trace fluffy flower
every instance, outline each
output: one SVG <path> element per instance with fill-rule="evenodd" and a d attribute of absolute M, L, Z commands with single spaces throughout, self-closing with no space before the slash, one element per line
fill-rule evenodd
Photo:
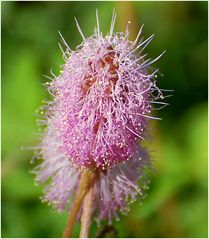
<path fill-rule="evenodd" d="M 109 34 L 104 37 L 101 33 L 97 14 L 97 26 L 92 36 L 85 38 L 76 20 L 76 24 L 84 41 L 73 52 L 62 38 L 67 50 L 62 50 L 65 61 L 60 75 L 53 78 L 48 87 L 49 92 L 53 95 L 53 101 L 46 104 L 46 119 L 41 121 L 47 125 L 40 147 L 40 154 L 44 161 L 34 170 L 37 175 L 36 180 L 43 183 L 51 179 L 51 183 L 45 190 L 44 200 L 49 202 L 61 210 L 69 208 L 79 181 L 81 170 L 99 170 L 99 177 L 95 184 L 94 209 L 98 211 L 98 220 L 106 218 L 110 221 L 118 209 L 122 211 L 126 210 L 128 202 L 133 201 L 142 194 L 142 190 L 138 183 L 139 179 L 143 176 L 143 166 L 150 166 L 149 158 L 145 150 L 140 147 L 139 142 L 146 137 L 148 119 L 155 118 L 151 116 L 152 104 L 162 97 L 162 92 L 156 87 L 156 74 L 157 70 L 153 71 L 150 65 L 162 55 L 153 60 L 149 59 L 145 60 L 146 55 L 142 55 L 142 51 L 152 39 L 153 35 L 144 41 L 139 41 L 142 31 L 142 27 L 133 43 L 129 39 L 129 31 L 116 33 L 113 32 L 116 16 L 114 13 Z"/>

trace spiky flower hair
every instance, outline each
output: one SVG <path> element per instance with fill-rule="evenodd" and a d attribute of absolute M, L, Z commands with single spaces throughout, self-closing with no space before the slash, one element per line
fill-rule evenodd
<path fill-rule="evenodd" d="M 140 146 L 140 142 L 146 138 L 148 134 L 147 130 L 150 119 L 157 119 L 152 114 L 153 104 L 164 104 L 161 100 L 163 96 L 161 91 L 156 85 L 157 70 L 150 67 L 162 54 L 153 60 L 145 58 L 147 54 L 141 54 L 152 39 L 153 35 L 145 40 L 141 39 L 142 26 L 133 42 L 129 40 L 129 31 L 127 26 L 126 32 L 114 32 L 114 26 L 117 14 L 113 14 L 109 33 L 105 37 L 100 30 L 98 14 L 96 13 L 97 25 L 92 36 L 85 38 L 76 19 L 76 24 L 83 40 L 75 51 L 71 50 L 62 36 L 61 37 L 66 49 L 62 51 L 65 62 L 61 69 L 61 74 L 53 77 L 48 85 L 48 90 L 54 99 L 41 108 L 45 110 L 45 119 L 40 121 L 46 125 L 40 146 L 39 155 L 44 160 L 35 170 L 37 181 L 43 183 L 50 181 L 44 192 L 43 200 L 48 202 L 60 210 L 70 209 L 82 172 L 86 170 L 98 171 L 98 177 L 94 184 L 94 210 L 98 212 L 98 220 L 107 218 L 111 222 L 112 216 L 117 217 L 117 211 L 127 211 L 128 204 L 143 195 L 143 188 L 147 183 L 143 171 L 144 167 L 151 167 L 150 161 L 147 151 Z"/>

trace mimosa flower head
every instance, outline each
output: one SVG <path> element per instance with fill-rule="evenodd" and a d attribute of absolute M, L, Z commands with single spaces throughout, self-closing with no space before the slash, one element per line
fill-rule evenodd
<path fill-rule="evenodd" d="M 45 106 L 46 112 L 46 120 L 41 122 L 47 124 L 40 147 L 40 154 L 44 161 L 36 168 L 37 181 L 44 182 L 51 178 L 51 185 L 46 188 L 44 200 L 51 203 L 61 210 L 70 208 L 70 202 L 77 187 L 81 170 L 97 170 L 100 174 L 95 184 L 94 197 L 95 202 L 94 207 L 98 212 L 98 219 L 108 218 L 110 222 L 112 216 L 116 216 L 116 212 L 119 208 L 123 212 L 127 207 L 126 202 L 131 202 L 143 193 L 138 183 L 143 176 L 143 166 L 150 166 L 150 161 L 147 152 L 138 144 L 149 135 L 147 130 L 149 119 L 156 119 L 151 114 L 153 108 L 152 104 L 156 104 L 163 96 L 156 84 L 157 71 L 150 67 L 161 55 L 153 60 L 146 58 L 146 54 L 141 53 L 152 39 L 153 35 L 143 41 L 141 35 L 143 26 L 139 31 L 134 41 L 130 41 L 128 27 L 125 33 L 120 32 L 114 33 L 114 26 L 117 15 L 113 14 L 109 33 L 105 37 L 100 30 L 98 14 L 97 15 L 97 25 L 92 36 L 85 38 L 76 19 L 77 26 L 83 41 L 73 52 L 62 37 L 66 49 L 62 51 L 65 62 L 59 76 L 54 77 L 48 85 L 48 89 L 54 99 Z"/>

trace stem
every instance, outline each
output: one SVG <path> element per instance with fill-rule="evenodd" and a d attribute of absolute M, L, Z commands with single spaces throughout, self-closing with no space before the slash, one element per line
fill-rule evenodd
<path fill-rule="evenodd" d="M 86 193 L 87 189 L 88 189 L 91 177 L 91 172 L 89 171 L 85 171 L 81 173 L 80 182 L 77 191 L 76 195 L 71 212 L 68 219 L 63 235 L 63 238 L 70 238 L 72 234 L 73 226 L 76 220 L 76 217 L 80 208 L 80 206 Z"/>
<path fill-rule="evenodd" d="M 92 213 L 93 201 L 94 185 L 92 184 L 89 188 L 89 189 L 85 196 L 83 203 L 83 210 L 81 218 L 81 225 L 80 238 L 88 238 L 89 230 L 91 223 L 91 217 Z"/>

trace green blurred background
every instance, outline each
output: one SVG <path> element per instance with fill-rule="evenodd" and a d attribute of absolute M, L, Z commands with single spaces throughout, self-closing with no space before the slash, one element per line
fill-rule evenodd
<path fill-rule="evenodd" d="M 156 36 L 146 50 L 153 58 L 166 49 L 166 54 L 154 66 L 159 67 L 164 76 L 159 78 L 159 84 L 161 88 L 174 90 L 173 96 L 166 99 L 171 105 L 156 113 L 164 120 L 156 122 L 152 125 L 152 136 L 149 146 L 156 170 L 152 177 L 148 195 L 141 207 L 137 201 L 132 206 L 128 216 L 121 216 L 119 222 L 114 222 L 111 237 L 204 237 L 208 236 L 207 147 L 208 118 L 207 97 L 207 77 L 208 27 L 207 23 L 208 15 L 208 2 L 203 2 L 1 2 L 2 22 L 2 237 L 61 237 L 68 214 L 59 214 L 39 200 L 42 190 L 34 185 L 33 175 L 28 172 L 34 167 L 29 163 L 34 153 L 29 150 L 21 150 L 21 146 L 35 146 L 38 142 L 35 111 L 41 104 L 41 100 L 48 99 L 49 95 L 42 84 L 48 80 L 41 75 L 48 75 L 51 67 L 55 73 L 59 73 L 59 66 L 63 63 L 58 43 L 59 39 L 58 30 L 60 30 L 66 40 L 72 48 L 81 43 L 81 38 L 75 26 L 74 16 L 76 16 L 86 36 L 91 34 L 95 25 L 95 9 L 99 9 L 101 28 L 105 34 L 109 30 L 113 7 L 118 15 L 116 25 L 116 31 L 124 30 L 128 20 L 132 20 L 131 35 L 135 35 L 138 28 L 144 23 L 144 37 L 148 36 L 155 32 Z M 91 237 L 95 237 L 98 229 L 94 222 L 91 231 Z M 78 236 L 79 225 L 77 224 L 73 236 Z"/>

